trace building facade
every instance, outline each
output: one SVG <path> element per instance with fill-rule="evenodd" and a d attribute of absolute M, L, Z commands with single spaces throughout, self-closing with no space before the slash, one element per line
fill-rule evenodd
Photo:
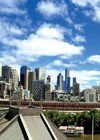
<path fill-rule="evenodd" d="M 32 87 L 32 92 L 33 98 L 36 102 L 37 101 L 45 100 L 45 81 L 43 80 L 35 80 L 34 82 L 33 80 Z"/>
<path fill-rule="evenodd" d="M 67 69 L 65 69 L 65 91 L 68 93 L 70 93 L 71 88 L 70 87 L 70 81 L 69 70 Z"/>
<path fill-rule="evenodd" d="M 85 89 L 83 93 L 85 102 L 97 102 L 96 99 L 96 90 L 94 89 Z"/>
<path fill-rule="evenodd" d="M 75 82 L 72 89 L 73 91 L 73 96 L 79 96 L 80 90 L 80 84 L 76 82 L 76 84 Z"/>
<path fill-rule="evenodd" d="M 73 85 L 76 84 L 76 77 L 73 77 Z"/>
<path fill-rule="evenodd" d="M 14 90 L 18 88 L 19 77 L 16 69 L 11 68 L 13 67 L 7 66 L 3 66 L 2 68 L 2 72 L 3 80 L 8 83 L 9 83 L 9 88 L 10 90 Z"/>
<path fill-rule="evenodd" d="M 36 68 L 35 70 L 36 76 L 36 80 L 45 80 L 46 76 L 46 70 L 43 68 Z"/>
<path fill-rule="evenodd" d="M 60 72 L 57 77 L 57 86 L 58 90 L 63 90 L 63 76 Z"/>
<path fill-rule="evenodd" d="M 51 76 L 49 74 L 47 77 L 47 80 L 45 84 L 45 101 L 50 101 L 51 99 L 52 86 L 51 81 Z"/>
<path fill-rule="evenodd" d="M 27 76 L 26 70 L 27 72 L 30 71 L 30 68 L 28 66 L 21 66 L 21 68 L 20 68 L 20 83 L 25 88 L 25 86 L 27 85 L 28 79 L 27 79 L 28 77 L 24 77 Z M 26 81 L 27 80 L 27 81 Z M 26 85 L 25 84 L 26 84 Z"/>
<path fill-rule="evenodd" d="M 31 95 L 32 93 L 32 84 L 35 79 L 36 81 L 36 77 L 35 72 L 29 72 L 29 77 L 28 84 L 28 88 L 30 92 Z"/>

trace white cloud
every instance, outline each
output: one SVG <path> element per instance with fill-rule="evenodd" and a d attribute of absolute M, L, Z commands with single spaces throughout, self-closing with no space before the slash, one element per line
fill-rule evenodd
<path fill-rule="evenodd" d="M 21 53 L 25 55 L 30 54 L 30 56 L 49 56 L 64 55 L 69 56 L 78 55 L 82 53 L 84 49 L 84 47 L 82 46 L 78 47 L 73 45 L 74 44 L 70 44 L 67 42 L 62 41 L 54 39 L 43 38 L 33 35 L 32 34 L 30 39 L 30 37 L 28 38 L 26 39 L 28 40 L 23 40 L 19 42 L 16 42 L 15 40 L 14 44 L 11 45 L 16 45 L 18 48 L 17 53 L 20 54 L 21 54 Z"/>
<path fill-rule="evenodd" d="M 10 46 L 8 45 L 10 45 L 9 40 L 12 39 L 10 40 L 15 39 L 15 37 L 20 37 L 24 34 L 25 37 L 25 33 L 28 31 L 24 28 L 18 27 L 17 25 L 4 20 L 1 20 L 0 23 L 0 42 L 5 44 L 4 42 L 7 40 L 8 43 L 6 45 Z"/>
<path fill-rule="evenodd" d="M 94 55 L 92 56 L 91 56 L 86 60 L 91 63 L 96 63 L 100 64 L 100 55 Z"/>
<path fill-rule="evenodd" d="M 62 1 L 58 3 L 59 2 L 55 2 L 48 0 L 47 1 L 43 1 L 39 2 L 37 6 L 37 10 L 42 14 L 45 16 L 43 17 L 48 17 L 48 18 L 52 16 L 56 16 L 54 15 L 58 16 L 62 16 L 62 17 L 68 14 L 67 8 L 67 4 L 63 1 Z"/>
<path fill-rule="evenodd" d="M 100 0 L 72 0 L 73 3 L 79 6 L 84 7 L 89 7 L 92 9 L 88 11 L 88 9 L 86 12 L 86 9 L 84 13 L 87 13 L 85 14 L 89 16 L 95 21 L 100 22 Z M 92 15 L 91 16 L 91 14 L 92 14 Z"/>
<path fill-rule="evenodd" d="M 46 28 L 44 25 L 42 29 L 41 26 L 38 28 L 35 34 L 31 34 L 25 39 L 24 40 L 22 39 L 9 38 L 8 36 L 5 37 L 0 40 L 1 42 L 2 43 L 8 46 L 15 47 L 16 47 L 15 53 L 17 57 L 18 55 L 19 57 L 24 56 L 24 57 L 28 56 L 30 57 L 29 61 L 32 57 L 32 59 L 36 61 L 38 57 L 45 56 L 54 56 L 59 55 L 63 56 L 70 57 L 74 55 L 80 55 L 84 51 L 84 47 L 82 46 L 76 46 L 73 44 L 71 44 L 62 40 L 60 40 L 64 38 L 64 31 L 59 28 L 58 29 L 55 26 L 48 28 L 46 24 Z M 5 30 L 5 34 L 9 31 Z M 47 31 L 48 31 L 48 33 L 44 32 Z M 51 33 L 54 33 L 52 36 Z"/>
<path fill-rule="evenodd" d="M 67 67 L 67 68 L 71 67 L 75 67 L 75 64 L 70 64 L 72 63 L 68 64 L 64 63 L 60 60 L 58 59 L 59 60 L 55 60 L 44 67 L 48 68 L 48 69 L 53 67 L 54 66 L 63 68 L 61 67 Z"/>
<path fill-rule="evenodd" d="M 88 5 L 90 0 L 72 0 L 73 3 L 78 5 L 84 7 Z"/>
<path fill-rule="evenodd" d="M 63 34 L 65 31 L 65 29 L 60 27 L 61 26 L 56 25 L 54 26 L 50 24 L 46 24 L 46 23 L 42 25 L 41 25 L 39 29 L 37 30 L 36 34 L 41 37 L 47 37 L 45 38 L 49 37 L 47 38 L 53 38 L 63 40 L 64 39 L 64 35 Z"/>
<path fill-rule="evenodd" d="M 86 40 L 84 36 L 78 35 L 74 38 L 73 37 L 73 41 L 76 43 L 86 42 Z"/>
<path fill-rule="evenodd" d="M 81 33 L 83 30 L 84 25 L 82 24 L 75 24 L 74 26 L 76 30 L 80 31 Z"/>
<path fill-rule="evenodd" d="M 27 13 L 26 12 L 26 11 L 21 9 L 19 6 L 20 5 L 25 3 L 27 1 L 25 0 L 9 0 L 3 1 L 5 0 L 0 0 L 0 12 L 6 14 L 4 13 L 8 14 L 12 14 L 19 15 Z"/>

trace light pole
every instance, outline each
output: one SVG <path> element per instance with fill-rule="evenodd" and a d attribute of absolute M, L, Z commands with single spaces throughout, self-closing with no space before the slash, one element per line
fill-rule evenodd
<path fill-rule="evenodd" d="M 40 103 L 41 102 L 40 108 L 42 108 L 42 90 L 40 90 L 41 97 L 40 101 L 41 99 Z"/>
<path fill-rule="evenodd" d="M 92 140 L 94 140 L 94 116 L 92 114 Z"/>

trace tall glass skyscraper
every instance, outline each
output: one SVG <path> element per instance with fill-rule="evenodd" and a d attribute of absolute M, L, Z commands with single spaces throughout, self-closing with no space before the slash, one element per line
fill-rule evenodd
<path fill-rule="evenodd" d="M 29 70 L 30 72 L 30 68 L 27 66 L 21 66 L 20 71 L 20 82 L 23 87 L 25 86 L 25 80 L 26 70 Z"/>
<path fill-rule="evenodd" d="M 67 69 L 65 69 L 65 90 L 67 93 L 70 92 L 70 83 L 69 70 Z"/>

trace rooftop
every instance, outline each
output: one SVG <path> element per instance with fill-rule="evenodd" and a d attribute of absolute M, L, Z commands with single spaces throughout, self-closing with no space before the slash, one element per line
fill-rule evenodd
<path fill-rule="evenodd" d="M 36 107 L 32 108 L 26 107 L 19 107 L 21 108 L 11 106 L 8 113 L 0 119 L 0 131 L 1 139 L 6 140 L 59 140 L 64 139 L 62 140 L 67 140 L 67 138 L 52 122 L 47 118 L 45 116 L 43 113 L 43 112 L 42 108 L 38 108 Z"/>

